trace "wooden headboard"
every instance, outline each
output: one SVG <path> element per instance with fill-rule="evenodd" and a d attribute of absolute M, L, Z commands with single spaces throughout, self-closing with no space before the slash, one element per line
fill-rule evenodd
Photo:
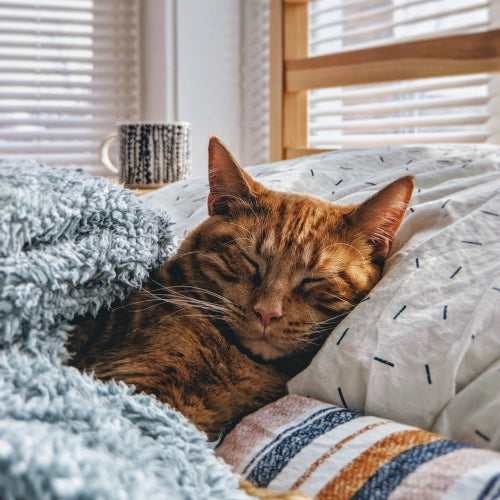
<path fill-rule="evenodd" d="M 270 84 L 270 160 L 275 161 L 323 151 L 308 147 L 308 90 L 321 88 L 424 78 L 500 71 L 500 29 L 456 36 L 441 37 L 308 58 L 309 2 L 315 0 L 270 0 L 270 29 L 271 51 Z"/>

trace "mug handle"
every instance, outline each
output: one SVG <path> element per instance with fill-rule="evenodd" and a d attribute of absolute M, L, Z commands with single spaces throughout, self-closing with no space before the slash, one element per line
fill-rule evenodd
<path fill-rule="evenodd" d="M 118 168 L 113 164 L 110 158 L 109 154 L 109 150 L 111 145 L 114 140 L 117 140 L 118 136 L 116 133 L 105 138 L 101 144 L 100 149 L 100 158 L 103 165 L 109 169 L 112 173 L 118 174 L 119 172 Z"/>

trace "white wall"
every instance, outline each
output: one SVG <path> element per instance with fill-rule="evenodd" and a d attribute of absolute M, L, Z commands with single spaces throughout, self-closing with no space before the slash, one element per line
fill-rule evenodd
<path fill-rule="evenodd" d="M 218 135 L 244 166 L 266 162 L 268 158 L 268 38 L 268 0 L 141 0 L 141 119 L 159 121 L 187 121 L 191 123 L 193 144 L 193 176 L 207 176 L 207 138 L 212 134 Z"/>
<path fill-rule="evenodd" d="M 140 37 L 141 55 L 140 59 L 141 119 L 149 121 L 175 121 L 177 113 L 176 92 L 176 79 L 168 76 L 176 73 L 176 35 L 175 12 L 175 0 L 144 0 L 139 3 L 140 9 Z"/>
<path fill-rule="evenodd" d="M 193 157 L 193 177 L 207 176 L 207 148 L 209 135 L 215 134 L 230 148 L 236 158 L 240 157 L 241 113 L 240 82 L 240 2 L 235 0 L 177 0 L 175 4 L 176 11 L 177 47 L 176 61 L 177 73 L 176 89 L 177 97 L 177 120 L 192 122 Z"/>

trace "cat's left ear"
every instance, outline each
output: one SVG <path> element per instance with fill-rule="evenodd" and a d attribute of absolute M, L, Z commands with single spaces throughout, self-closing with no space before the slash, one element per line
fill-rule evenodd
<path fill-rule="evenodd" d="M 414 188 L 414 176 L 405 176 L 393 182 L 361 204 L 349 215 L 349 218 L 355 226 L 363 232 L 373 246 L 372 256 L 376 259 L 385 259 L 391 249 L 395 234 L 399 227 L 403 219 Z"/>
<path fill-rule="evenodd" d="M 228 204 L 237 200 L 247 200 L 258 190 L 260 185 L 256 182 L 242 169 L 222 142 L 217 137 L 211 136 L 209 143 L 209 166 L 208 164 L 210 192 L 208 198 L 208 211 L 210 215 L 220 214 L 226 211 Z"/>

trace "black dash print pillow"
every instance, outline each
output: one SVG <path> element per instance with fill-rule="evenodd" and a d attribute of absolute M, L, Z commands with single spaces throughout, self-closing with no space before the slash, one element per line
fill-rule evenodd
<path fill-rule="evenodd" d="M 350 409 L 430 430 L 473 445 L 500 450 L 500 427 L 497 422 L 500 411 L 500 289 L 500 177 L 498 161 L 478 161 L 474 168 L 465 162 L 463 168 L 435 170 L 416 174 L 416 190 L 392 253 L 386 264 L 383 278 L 370 294 L 332 333 L 309 367 L 289 383 L 289 392 L 319 399 Z"/>

